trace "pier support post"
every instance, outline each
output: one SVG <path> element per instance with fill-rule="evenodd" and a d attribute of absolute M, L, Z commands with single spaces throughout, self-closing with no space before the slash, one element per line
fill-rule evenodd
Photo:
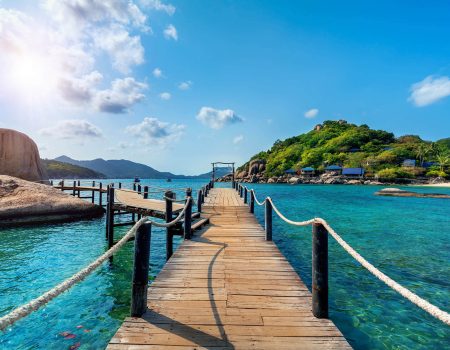
<path fill-rule="evenodd" d="M 78 198 L 80 198 L 81 194 L 80 188 L 81 184 L 80 180 L 77 181 L 78 189 Z"/>
<path fill-rule="evenodd" d="M 108 241 L 108 247 L 111 248 L 114 244 L 114 211 L 113 207 L 114 201 L 114 187 L 110 186 L 108 188 L 108 200 L 107 204 L 106 221 L 106 234 Z M 109 260 L 112 261 L 112 255 Z"/>
<path fill-rule="evenodd" d="M 254 191 L 252 190 L 250 190 L 250 204 L 249 209 L 250 213 L 254 213 L 255 198 Z"/>
<path fill-rule="evenodd" d="M 248 192 L 247 187 L 244 187 L 244 204 L 247 204 L 248 200 Z"/>
<path fill-rule="evenodd" d="M 102 206 L 103 206 L 103 198 L 102 200 L 103 196 L 102 187 L 102 182 L 100 182 L 99 185 L 99 205 Z"/>
<path fill-rule="evenodd" d="M 91 203 L 94 204 L 95 200 L 95 192 L 94 188 L 96 184 L 96 182 L 94 181 L 92 181 L 92 185 L 93 189 L 91 195 L 92 193 L 92 199 Z"/>
<path fill-rule="evenodd" d="M 148 199 L 149 192 L 149 188 L 148 186 L 144 186 L 143 198 L 146 199 Z"/>
<path fill-rule="evenodd" d="M 322 224 L 318 223 L 314 223 L 312 226 L 312 311 L 314 316 L 318 318 L 328 318 L 328 232 Z"/>
<path fill-rule="evenodd" d="M 76 181 L 73 181 L 73 185 L 72 196 L 74 196 L 75 198 L 76 194 Z"/>
<path fill-rule="evenodd" d="M 189 201 L 187 205 L 184 217 L 184 239 L 190 239 L 191 237 L 192 216 L 192 190 L 193 189 L 189 188 L 186 191 L 186 199 Z"/>
<path fill-rule="evenodd" d="M 198 190 L 197 199 L 197 211 L 200 212 L 202 211 L 202 190 L 200 190 L 202 189 Z"/>
<path fill-rule="evenodd" d="M 202 188 L 204 195 L 204 197 L 207 197 L 208 195 L 207 186 L 203 186 Z"/>
<path fill-rule="evenodd" d="M 151 235 L 151 223 L 147 223 L 141 225 L 137 230 L 135 238 L 134 264 L 133 273 L 131 304 L 131 317 L 141 317 L 147 309 L 147 299 L 148 281 Z"/>
<path fill-rule="evenodd" d="M 266 240 L 268 241 L 272 241 L 272 203 L 268 200 L 266 200 L 265 205 L 265 226 Z"/>
<path fill-rule="evenodd" d="M 171 191 L 166 191 L 165 194 L 166 211 L 165 215 L 166 223 L 172 221 L 173 209 L 173 205 L 172 207 L 173 202 L 169 199 L 174 199 L 174 193 Z M 173 253 L 173 236 L 172 229 L 173 228 L 170 227 L 166 228 L 166 260 L 169 260 Z"/>
<path fill-rule="evenodd" d="M 132 216 L 132 221 L 135 222 L 136 222 L 135 215 L 135 213 L 132 213 L 131 218 Z M 133 186 L 133 191 L 136 191 L 136 184 L 134 181 Z"/>
<path fill-rule="evenodd" d="M 61 182 L 61 191 L 64 191 L 64 180 L 61 180 L 60 184 Z"/>

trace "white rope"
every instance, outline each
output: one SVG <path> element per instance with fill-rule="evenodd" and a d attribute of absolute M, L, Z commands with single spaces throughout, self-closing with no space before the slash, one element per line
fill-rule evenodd
<path fill-rule="evenodd" d="M 115 245 L 89 265 L 72 276 L 45 293 L 26 304 L 17 308 L 6 315 L 0 318 L 0 330 L 3 330 L 17 321 L 35 311 L 76 284 L 81 281 L 122 247 L 130 238 L 134 237 L 138 228 L 144 223 L 148 221 L 148 218 L 143 218 L 137 222 Z"/>
<path fill-rule="evenodd" d="M 129 239 L 134 237 L 138 228 L 143 224 L 147 222 L 157 227 L 162 227 L 166 228 L 174 225 L 182 219 L 188 206 L 192 199 L 189 197 L 187 200 L 185 205 L 182 210 L 175 219 L 167 223 L 163 223 L 149 220 L 147 216 L 138 221 L 115 245 L 89 265 L 72 276 L 45 293 L 26 304 L 15 309 L 6 315 L 0 318 L 0 330 L 3 330 L 17 321 L 35 311 L 85 278 L 98 267 L 121 248 Z"/>
<path fill-rule="evenodd" d="M 188 198 L 185 205 L 182 210 L 175 219 L 170 222 L 166 223 L 156 222 L 157 221 L 152 221 L 152 225 L 156 226 L 157 227 L 162 227 L 167 228 L 172 226 L 178 222 L 182 219 L 188 206 L 188 205 L 192 200 L 191 196 L 190 198 L 189 196 Z"/>
<path fill-rule="evenodd" d="M 316 218 L 315 222 L 321 223 L 325 227 L 329 233 L 341 246 L 348 253 L 357 261 L 377 278 L 396 291 L 401 295 L 431 315 L 448 325 L 450 325 L 450 314 L 438 308 L 401 285 L 383 273 L 365 259 L 337 234 L 333 229 L 324 219 Z"/>
<path fill-rule="evenodd" d="M 311 224 L 315 222 L 315 219 L 299 222 L 293 221 L 289 219 L 286 218 L 278 209 L 274 204 L 271 198 L 267 196 L 266 200 L 271 203 L 273 209 L 280 218 L 284 221 L 292 225 L 299 226 L 306 226 Z"/>
<path fill-rule="evenodd" d="M 290 220 L 283 215 L 274 204 L 271 198 L 267 197 L 264 201 L 269 201 L 272 205 L 273 209 L 282 220 L 292 225 L 299 226 L 306 226 L 315 223 L 319 223 L 323 225 L 331 236 L 335 239 L 342 248 L 371 273 L 381 281 L 407 299 L 411 302 L 442 322 L 450 326 L 450 314 L 425 300 L 401 285 L 379 270 L 365 259 L 337 234 L 331 226 L 323 218 L 316 218 L 299 222 Z"/>
<path fill-rule="evenodd" d="M 254 190 L 253 189 L 251 190 L 253 193 L 253 197 L 254 199 L 257 204 L 257 205 L 261 206 L 266 204 L 267 198 L 263 201 L 261 202 L 259 202 L 256 196 L 256 194 Z"/>

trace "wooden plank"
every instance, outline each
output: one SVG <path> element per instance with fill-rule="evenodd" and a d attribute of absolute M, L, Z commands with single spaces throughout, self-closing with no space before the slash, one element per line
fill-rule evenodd
<path fill-rule="evenodd" d="M 311 295 L 305 285 L 274 243 L 265 241 L 265 232 L 233 189 L 211 189 L 203 207 L 202 217 L 209 218 L 211 225 L 196 232 L 192 239 L 183 242 L 150 286 L 148 294 L 148 311 L 140 318 L 127 318 L 110 342 L 108 349 L 118 350 L 165 349 L 277 349 L 283 350 L 300 349 L 350 349 L 349 345 L 331 320 L 314 318 L 311 311 Z"/>

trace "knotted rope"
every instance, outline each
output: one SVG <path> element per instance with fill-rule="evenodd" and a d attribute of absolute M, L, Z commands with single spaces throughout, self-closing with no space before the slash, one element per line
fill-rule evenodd
<path fill-rule="evenodd" d="M 42 295 L 15 309 L 6 315 L 0 318 L 0 330 L 3 330 L 7 327 L 13 324 L 22 318 L 37 310 L 70 288 L 84 279 L 110 257 L 123 247 L 123 245 L 136 235 L 137 229 L 142 225 L 146 223 L 158 227 L 162 227 L 166 228 L 174 225 L 182 219 L 184 215 L 191 198 L 189 197 L 187 200 L 185 205 L 182 210 L 175 219 L 168 223 L 164 223 L 150 220 L 146 217 L 142 218 L 112 247 L 107 251 L 86 267 L 84 268 Z"/>
<path fill-rule="evenodd" d="M 270 197 L 268 197 L 262 202 L 258 202 L 256 198 L 255 191 L 252 189 L 255 201 L 259 206 L 270 202 L 275 213 L 284 221 L 289 224 L 297 226 L 307 226 L 316 223 L 322 224 L 328 232 L 346 252 L 352 256 L 355 260 L 381 281 L 420 308 L 432 316 L 438 319 L 444 323 L 450 326 L 450 314 L 425 300 L 401 285 L 375 267 L 364 258 L 347 243 L 327 222 L 327 221 L 321 218 L 316 218 L 305 221 L 294 221 L 287 218 L 283 215 L 275 205 Z"/>

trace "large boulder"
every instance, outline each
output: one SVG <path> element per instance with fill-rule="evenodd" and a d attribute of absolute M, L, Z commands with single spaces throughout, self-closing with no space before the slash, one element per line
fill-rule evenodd
<path fill-rule="evenodd" d="M 37 146 L 33 140 L 23 133 L 13 130 L 0 128 L 0 175 L 8 175 L 31 181 L 37 181 L 49 179 L 48 178 L 47 174 L 41 163 L 39 152 Z"/>
<path fill-rule="evenodd" d="M 249 175 L 254 175 L 262 173 L 265 171 L 265 160 L 261 160 L 257 159 L 250 162 L 248 172 Z"/>
<path fill-rule="evenodd" d="M 104 211 L 102 207 L 72 196 L 48 185 L 31 182 L 5 175 L 0 175 L 0 226 L 14 226 L 18 225 L 70 221 L 101 216 Z"/>

